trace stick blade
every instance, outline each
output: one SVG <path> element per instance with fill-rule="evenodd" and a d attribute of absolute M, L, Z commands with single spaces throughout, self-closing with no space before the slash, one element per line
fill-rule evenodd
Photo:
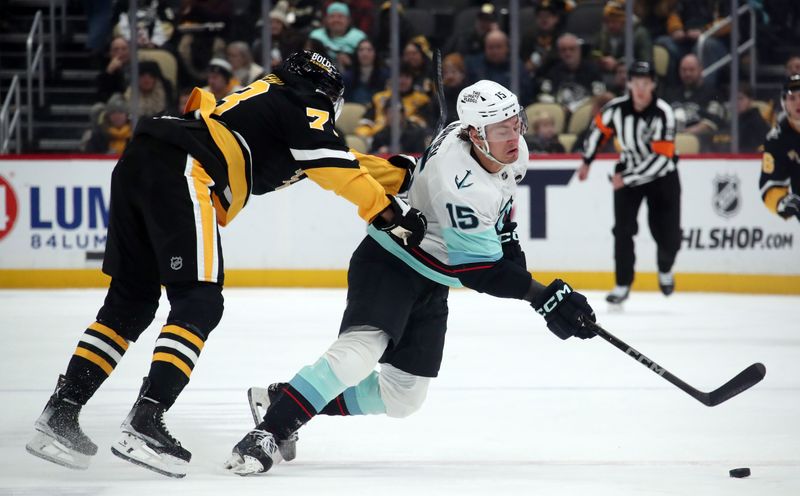
<path fill-rule="evenodd" d="M 761 363 L 754 363 L 722 386 L 708 394 L 708 401 L 704 402 L 707 406 L 712 407 L 720 404 L 745 391 L 758 383 L 765 377 L 766 371 L 766 367 Z"/>

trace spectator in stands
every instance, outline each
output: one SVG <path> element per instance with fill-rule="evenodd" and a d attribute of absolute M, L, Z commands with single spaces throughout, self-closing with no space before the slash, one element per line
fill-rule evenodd
<path fill-rule="evenodd" d="M 428 138 L 426 128 L 418 122 L 405 118 L 404 107 L 401 105 L 396 108 L 400 117 L 400 151 L 404 153 L 422 153 L 426 149 Z M 391 126 L 387 125 L 374 135 L 370 149 L 370 153 L 390 153 L 391 137 Z"/>
<path fill-rule="evenodd" d="M 162 48 L 170 42 L 175 31 L 176 14 L 167 3 L 156 0 L 140 0 L 136 14 L 137 46 L 141 48 Z M 130 41 L 131 37 L 131 31 L 129 21 L 129 8 L 127 0 L 122 0 L 115 3 L 115 18 L 117 22 L 114 28 L 114 33 Z"/>
<path fill-rule="evenodd" d="M 563 31 L 563 27 L 567 12 L 565 2 L 561 0 L 539 0 L 535 5 L 535 26 L 522 26 L 522 46 L 520 51 L 527 71 L 535 76 L 539 73 L 545 73 L 558 59 L 556 47 L 556 41 Z"/>
<path fill-rule="evenodd" d="M 667 88 L 664 94 L 664 98 L 673 108 L 675 115 L 677 131 L 697 135 L 703 147 L 707 147 L 710 143 L 710 135 L 718 130 L 724 119 L 724 111 L 719 92 L 713 87 L 704 82 L 702 74 L 702 67 L 697 56 L 693 54 L 688 54 L 681 60 L 679 68 L 680 85 Z"/>
<path fill-rule="evenodd" d="M 246 86 L 265 75 L 263 67 L 253 61 L 253 58 L 247 43 L 240 41 L 230 42 L 226 49 L 227 59 L 232 69 L 233 77 L 237 80 L 239 85 Z"/>
<path fill-rule="evenodd" d="M 99 73 L 96 80 L 97 92 L 97 97 L 98 101 L 106 101 L 115 93 L 123 93 L 130 84 L 130 65 L 129 43 L 123 38 L 118 36 L 113 38 L 110 44 L 109 55 L 109 61 L 104 70 Z"/>
<path fill-rule="evenodd" d="M 320 25 L 323 1 L 319 0 L 291 0 L 290 14 L 294 19 L 292 23 L 293 28 L 306 34 Z"/>
<path fill-rule="evenodd" d="M 603 11 L 603 21 L 596 49 L 592 52 L 599 68 L 603 73 L 606 85 L 611 85 L 617 67 L 620 62 L 624 62 L 625 50 L 625 0 L 609 0 L 605 5 Z M 634 44 L 634 60 L 651 62 L 653 50 L 651 38 L 646 29 L 636 21 L 633 28 Z"/>
<path fill-rule="evenodd" d="M 233 76 L 233 68 L 225 59 L 215 58 L 210 61 L 207 71 L 207 85 L 203 89 L 210 91 L 215 97 L 217 101 L 241 88 L 237 81 Z"/>
<path fill-rule="evenodd" d="M 555 125 L 555 118 L 549 113 L 542 109 L 534 114 L 531 124 L 530 133 L 525 135 L 525 139 L 530 153 L 565 153 L 565 149 L 558 139 L 557 131 Z"/>
<path fill-rule="evenodd" d="M 566 33 L 558 37 L 557 46 L 560 60 L 542 77 L 536 81 L 538 100 L 544 102 L 556 102 L 564 106 L 571 112 L 592 96 L 605 91 L 605 86 L 600 73 L 591 61 L 583 60 L 580 41 L 574 34 Z"/>
<path fill-rule="evenodd" d="M 427 128 L 431 112 L 431 101 L 429 96 L 423 92 L 415 90 L 413 86 L 413 71 L 406 65 L 401 65 L 400 74 L 398 81 L 400 97 L 406 119 Z M 391 88 L 375 94 L 358 126 L 355 130 L 355 134 L 363 138 L 371 138 L 384 128 L 390 124 L 388 117 L 388 110 L 391 100 Z"/>
<path fill-rule="evenodd" d="M 619 61 L 615 68 L 613 78 L 607 89 L 616 96 L 621 96 L 627 93 L 627 67 L 624 61 Z"/>
<path fill-rule="evenodd" d="M 683 56 L 691 52 L 697 53 L 697 42 L 703 31 L 708 29 L 716 22 L 729 14 L 730 2 L 715 0 L 679 0 L 675 16 L 669 15 L 668 20 L 669 39 L 663 37 L 657 41 L 667 48 L 673 60 L 683 60 Z M 729 32 L 725 28 L 706 40 L 702 56 L 704 63 L 708 66 L 724 57 L 727 53 L 727 49 L 722 39 Z M 715 72 L 707 78 L 707 84 L 715 86 L 717 82 L 717 76 Z"/>
<path fill-rule="evenodd" d="M 376 6 L 374 0 L 347 0 L 351 15 L 352 25 L 366 34 L 373 33 Z"/>
<path fill-rule="evenodd" d="M 115 94 L 107 102 L 99 120 L 84 138 L 85 142 L 84 151 L 90 153 L 111 154 L 120 155 L 131 139 L 133 132 L 128 111 L 128 102 L 119 94 Z"/>
<path fill-rule="evenodd" d="M 413 38 L 405 45 L 402 54 L 402 63 L 408 66 L 412 72 L 414 89 L 432 95 L 434 90 L 432 78 L 432 53 L 429 42 L 425 37 L 420 35 Z"/>
<path fill-rule="evenodd" d="M 390 10 L 391 2 L 387 0 L 380 5 L 377 28 L 373 38 L 378 56 L 380 59 L 387 59 L 389 55 L 392 31 L 390 25 Z M 405 11 L 401 2 L 398 6 L 398 16 L 400 47 L 405 46 L 415 33 L 415 29 L 410 22 L 405 16 Z"/>
<path fill-rule="evenodd" d="M 800 74 L 800 54 L 795 54 L 789 56 L 785 64 L 785 75 L 788 77 L 795 74 Z"/>
<path fill-rule="evenodd" d="M 385 89 L 389 75 L 388 70 L 377 56 L 375 48 L 371 40 L 365 37 L 357 46 L 352 66 L 343 74 L 343 78 L 345 87 L 344 96 L 345 101 L 354 103 L 369 104 L 376 93 Z"/>
<path fill-rule="evenodd" d="M 467 77 L 468 81 L 476 81 L 487 79 L 498 83 L 507 88 L 513 87 L 511 77 L 511 67 L 509 38 L 503 31 L 493 30 L 486 34 L 483 53 L 466 57 Z M 529 85 L 521 85 L 518 97 L 521 104 L 525 105 L 531 101 L 531 95 Z M 530 80 L 526 76 L 524 80 Z"/>
<path fill-rule="evenodd" d="M 352 57 L 359 42 L 366 37 L 365 33 L 351 25 L 350 10 L 346 3 L 334 2 L 327 7 L 325 16 L 323 20 L 323 26 L 312 31 L 308 37 L 319 40 L 326 47 L 329 58 L 336 61 L 341 71 L 352 65 Z"/>
<path fill-rule="evenodd" d="M 466 77 L 466 68 L 464 60 L 460 53 L 452 53 L 445 56 L 442 61 L 442 79 L 444 94 L 446 105 L 446 118 L 448 124 L 458 119 L 457 108 L 457 98 L 462 89 L 468 85 Z"/>
<path fill-rule="evenodd" d="M 477 13 L 472 30 L 461 32 L 454 32 L 446 44 L 444 53 L 459 53 L 466 57 L 467 56 L 481 54 L 484 50 L 484 40 L 487 33 L 491 31 L 499 29 L 494 5 L 490 3 L 483 3 Z"/>
<path fill-rule="evenodd" d="M 579 132 L 571 152 L 576 153 L 582 153 L 585 149 L 585 141 L 591 132 L 592 128 L 591 123 L 602 110 L 605 105 L 610 101 L 616 97 L 612 92 L 605 92 L 591 98 L 591 103 L 592 107 L 590 112 L 591 118 L 584 129 Z M 602 142 L 597 153 L 615 153 L 614 139 L 609 139 Z M 628 70 L 623 63 L 622 65 L 625 70 L 626 75 Z"/>
<path fill-rule="evenodd" d="M 224 56 L 225 50 L 227 33 L 233 12 L 233 0 L 182 0 L 178 16 L 178 52 L 181 64 L 180 82 L 182 86 L 198 85 L 205 80 L 205 71 L 210 60 L 215 57 Z"/>
<path fill-rule="evenodd" d="M 138 69 L 139 74 L 138 83 L 138 109 L 134 110 L 139 117 L 151 117 L 160 114 L 164 112 L 173 105 L 171 93 L 171 89 L 162 76 L 159 66 L 155 61 L 140 61 Z M 125 91 L 124 96 L 127 102 L 131 103 L 132 94 L 132 90 L 130 87 Z"/>
<path fill-rule="evenodd" d="M 288 18 L 289 3 L 284 0 L 278 2 L 269 14 L 271 25 L 271 47 L 272 51 L 271 58 L 273 67 L 278 65 L 289 55 L 302 49 L 305 39 L 305 35 L 299 32 L 290 25 Z M 260 38 L 255 42 L 260 45 L 261 41 Z M 253 51 L 260 54 L 261 50 L 260 49 Z"/>
<path fill-rule="evenodd" d="M 752 90 L 748 84 L 740 84 L 738 93 L 736 114 L 738 118 L 739 146 L 739 153 L 762 153 L 765 138 L 771 127 L 767 120 L 762 115 L 761 110 L 753 104 Z M 712 139 L 714 151 L 723 152 L 730 152 L 731 134 L 731 125 L 730 120 L 725 122 L 725 128 L 722 132 L 714 134 Z"/>

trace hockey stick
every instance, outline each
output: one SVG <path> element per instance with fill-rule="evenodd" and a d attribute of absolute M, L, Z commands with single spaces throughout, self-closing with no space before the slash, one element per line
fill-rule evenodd
<path fill-rule="evenodd" d="M 586 321 L 586 325 L 599 336 L 675 386 L 707 406 L 712 407 L 720 404 L 750 388 L 758 383 L 765 377 L 766 369 L 762 363 L 754 363 L 726 383 L 711 392 L 703 392 L 691 386 L 643 354 L 610 333 L 594 322 Z"/>
<path fill-rule="evenodd" d="M 434 133 L 434 139 L 441 133 L 444 128 L 447 121 L 447 110 L 443 86 L 442 65 L 442 58 L 440 49 L 436 49 L 434 53 L 434 59 L 433 59 L 436 78 L 436 97 L 439 108 L 439 115 Z"/>

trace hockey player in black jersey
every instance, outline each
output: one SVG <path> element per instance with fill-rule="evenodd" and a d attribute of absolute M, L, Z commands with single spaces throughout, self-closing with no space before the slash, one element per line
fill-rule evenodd
<path fill-rule="evenodd" d="M 787 78 L 784 82 L 781 95 L 781 102 L 785 112 L 776 125 L 767 135 L 762 156 L 762 169 L 759 182 L 761 197 L 768 209 L 786 219 L 794 217 L 800 221 L 800 73 Z"/>
<path fill-rule="evenodd" d="M 663 294 L 669 295 L 674 291 L 675 283 L 672 268 L 681 243 L 680 214 L 681 188 L 677 170 L 678 157 L 675 150 L 675 119 L 671 106 L 655 95 L 655 73 L 649 62 L 635 62 L 628 71 L 628 94 L 610 101 L 595 117 L 584 147 L 583 162 L 578 171 L 578 177 L 582 181 L 588 177 L 589 168 L 598 150 L 605 141 L 615 136 L 622 149 L 613 177 L 615 225 L 613 229 L 615 244 L 616 286 L 606 298 L 609 303 L 618 304 L 627 299 L 634 279 L 634 237 L 638 231 L 637 216 L 643 200 L 647 200 L 650 231 L 657 245 L 658 283 Z"/>
<path fill-rule="evenodd" d="M 113 371 L 130 345 L 153 321 L 163 284 L 170 303 L 170 313 L 156 341 L 149 373 L 130 413 L 122 425 L 122 434 L 111 450 L 121 458 L 171 477 L 184 477 L 191 455 L 167 430 L 163 417 L 186 385 L 209 336 L 223 315 L 223 258 L 218 226 L 227 226 L 245 206 L 251 194 L 262 195 L 306 178 L 358 205 L 358 216 L 409 246 L 418 245 L 425 231 L 425 217 L 396 198 L 411 172 L 376 157 L 354 156 L 334 129 L 335 116 L 342 103 L 342 77 L 328 59 L 313 52 L 299 52 L 289 56 L 275 72 L 216 102 L 210 93 L 195 88 L 182 118 L 158 118 L 143 120 L 112 173 L 109 225 L 103 271 L 112 277 L 103 307 L 82 335 L 67 368 L 36 424 L 37 435 L 26 445 L 29 452 L 44 459 L 73 468 L 85 469 L 98 447 L 83 433 L 77 419 L 81 409 Z"/>

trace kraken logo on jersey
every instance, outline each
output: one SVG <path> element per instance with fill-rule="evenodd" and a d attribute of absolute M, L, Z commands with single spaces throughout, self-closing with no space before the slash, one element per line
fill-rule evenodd
<path fill-rule="evenodd" d="M 467 178 L 472 174 L 471 170 L 467 170 L 465 175 L 464 175 L 463 179 L 459 179 L 458 175 L 455 176 L 455 183 L 458 189 L 464 189 L 473 185 L 473 183 L 465 184 L 467 180 Z"/>

